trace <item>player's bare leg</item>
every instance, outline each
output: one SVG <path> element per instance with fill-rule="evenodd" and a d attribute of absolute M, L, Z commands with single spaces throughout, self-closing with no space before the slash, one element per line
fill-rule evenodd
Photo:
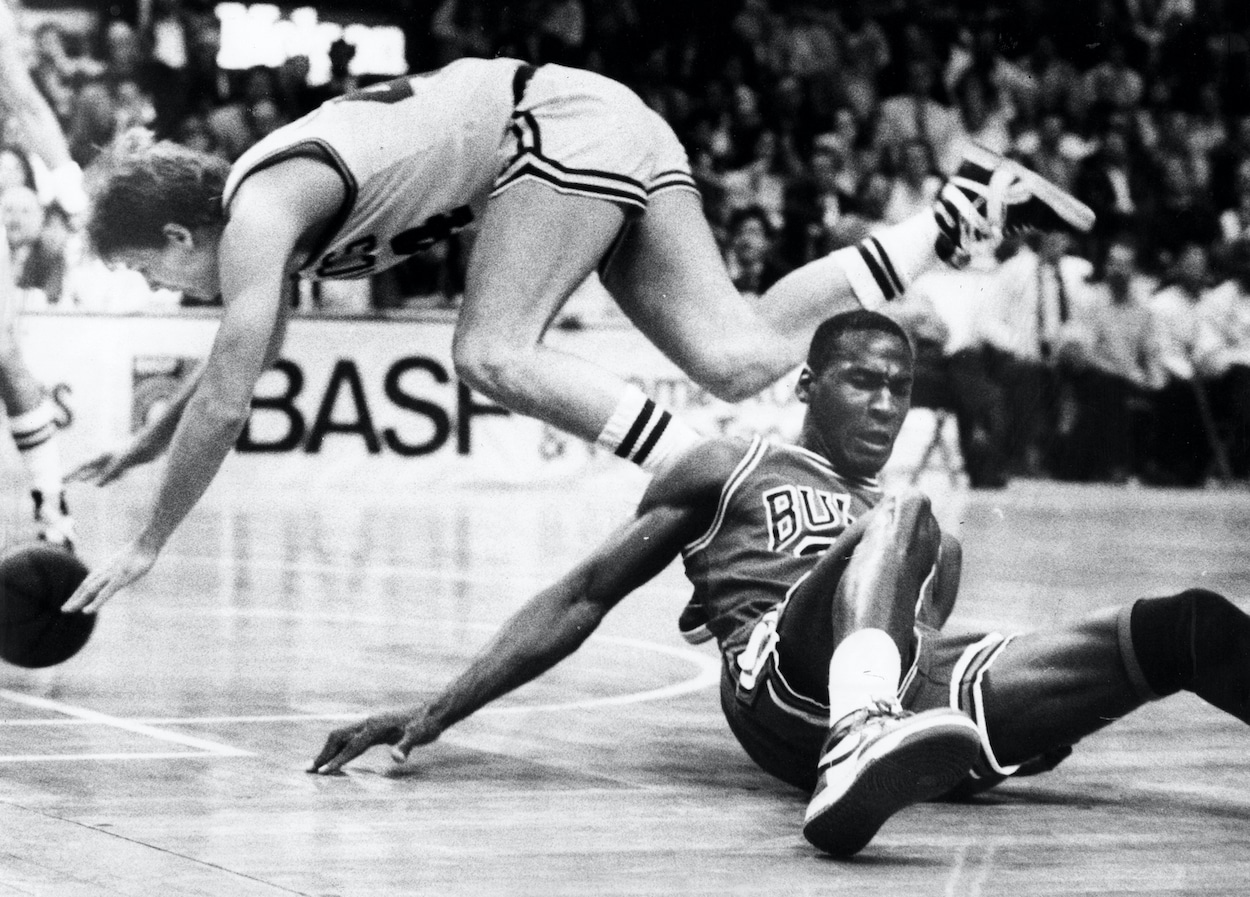
<path fill-rule="evenodd" d="M 985 670 L 982 682 L 983 707 L 989 740 L 999 765 L 1017 765 L 1064 749 L 1150 701 L 1185 689 L 1241 720 L 1250 724 L 1250 617 L 1230 601 L 1212 592 L 1194 589 L 1168 597 L 1142 599 L 1131 606 L 1103 611 L 1059 630 L 1025 633 L 1011 640 Z"/>
<path fill-rule="evenodd" d="M 791 272 L 755 301 L 740 296 L 729 280 L 697 195 L 687 190 L 662 191 L 651 198 L 646 215 L 629 227 L 605 275 L 605 284 L 632 322 L 698 383 L 725 400 L 735 401 L 753 394 L 801 364 L 813 331 L 828 316 L 860 306 L 874 308 L 901 295 L 919 274 L 942 263 L 963 264 L 973 243 L 1000 240 L 1003 234 L 1031 230 L 1088 230 L 1094 220 L 1088 208 L 1044 179 L 986 150 L 972 149 L 956 177 L 947 183 L 934 207 Z"/>
<path fill-rule="evenodd" d="M 34 515 L 39 538 L 72 549 L 75 535 L 64 494 L 63 473 L 59 451 L 56 409 L 43 386 L 29 370 L 18 342 L 19 298 L 12 277 L 7 239 L 0 227 L 0 400 L 7 416 L 9 429 L 28 473 L 31 485 Z"/>
<path fill-rule="evenodd" d="M 596 442 L 649 469 L 694 442 L 698 436 L 617 376 L 589 361 L 543 345 L 543 335 L 570 295 L 596 268 L 613 243 L 626 217 L 622 208 L 608 201 L 563 194 L 535 181 L 517 183 L 490 201 L 468 265 L 465 295 L 452 349 L 458 374 L 474 388 L 511 409 L 545 421 L 586 440 Z"/>

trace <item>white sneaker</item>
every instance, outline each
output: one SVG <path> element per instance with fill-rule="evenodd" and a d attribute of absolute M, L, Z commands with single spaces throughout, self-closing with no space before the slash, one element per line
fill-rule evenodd
<path fill-rule="evenodd" d="M 866 846 L 889 817 L 908 805 L 945 795 L 967 776 L 977 757 L 980 743 L 976 725 L 965 715 L 947 707 L 911 714 L 895 704 L 883 703 L 845 716 L 830 732 L 819 764 L 817 785 L 805 814 L 803 833 L 807 840 L 822 851 L 837 856 L 851 856 Z"/>

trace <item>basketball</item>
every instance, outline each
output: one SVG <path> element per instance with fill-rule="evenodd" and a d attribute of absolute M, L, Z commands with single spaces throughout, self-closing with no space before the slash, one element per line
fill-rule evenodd
<path fill-rule="evenodd" d="M 87 568 L 76 556 L 63 549 L 36 542 L 13 549 L 0 558 L 0 658 L 20 667 L 39 668 L 56 665 L 75 655 L 86 643 L 95 625 L 95 615 L 79 613 L 62 613 L 61 607 L 88 575 Z"/>

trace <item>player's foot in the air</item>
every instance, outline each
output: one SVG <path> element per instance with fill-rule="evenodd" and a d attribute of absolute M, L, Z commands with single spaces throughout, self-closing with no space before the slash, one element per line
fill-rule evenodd
<path fill-rule="evenodd" d="M 835 856 L 851 856 L 866 846 L 889 817 L 907 806 L 944 795 L 966 777 L 979 752 L 979 737 L 975 724 L 961 712 L 943 708 L 914 713 L 903 711 L 896 703 L 881 703 L 846 716 L 831 729 L 819 762 L 817 786 L 806 810 L 803 834 L 815 847 Z"/>
<path fill-rule="evenodd" d="M 934 207 L 941 234 L 938 247 L 939 256 L 957 267 L 966 262 L 971 245 L 988 240 L 995 244 L 1004 238 L 1033 231 L 1064 231 L 1079 233 L 1090 231 L 1095 221 L 1095 214 L 1088 206 L 1055 184 L 1023 166 L 975 144 L 966 149 L 959 170 L 942 187 Z"/>
<path fill-rule="evenodd" d="M 34 506 L 34 517 L 39 540 L 73 551 L 76 536 L 74 521 L 69 512 L 64 492 L 58 494 L 55 499 L 49 501 L 39 489 L 31 492 Z"/>

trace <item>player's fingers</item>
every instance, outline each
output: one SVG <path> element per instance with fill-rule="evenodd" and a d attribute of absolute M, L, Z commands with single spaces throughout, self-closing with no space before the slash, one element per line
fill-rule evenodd
<path fill-rule="evenodd" d="M 103 456 L 88 461 L 80 465 L 68 473 L 65 477 L 66 482 L 83 482 L 90 483 L 96 481 L 100 474 L 101 469 L 107 460 Z"/>
<path fill-rule="evenodd" d="M 325 772 L 323 768 L 332 758 L 336 756 L 350 737 L 350 730 L 340 729 L 331 732 L 322 749 L 314 760 L 308 771 L 316 773 Z"/>
<path fill-rule="evenodd" d="M 88 576 L 79 586 L 62 607 L 62 611 L 69 613 L 80 611 L 94 599 L 98 585 L 99 576 L 93 574 Z"/>
<path fill-rule="evenodd" d="M 362 754 L 375 743 L 364 731 L 358 732 L 346 741 L 335 755 L 321 767 L 321 771 L 324 775 L 340 771 L 342 767 Z"/>

